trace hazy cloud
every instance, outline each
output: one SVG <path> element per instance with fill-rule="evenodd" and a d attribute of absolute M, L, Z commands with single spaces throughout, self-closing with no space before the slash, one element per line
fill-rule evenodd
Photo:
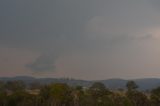
<path fill-rule="evenodd" d="M 55 56 L 56 57 L 47 55 L 41 55 L 43 56 L 39 56 L 35 61 L 31 63 L 26 65 L 26 67 L 30 69 L 35 72 L 39 72 L 50 71 L 54 71 L 55 69 L 55 64 L 57 57 Z"/>
<path fill-rule="evenodd" d="M 155 68 L 152 67 L 156 67 L 159 69 L 158 64 L 160 60 L 158 57 L 160 52 L 159 48 L 160 28 L 160 17 L 157 5 L 159 2 L 155 0 L 151 1 L 147 0 L 136 1 L 122 0 L 103 0 L 99 1 L 95 0 L 46 0 L 16 0 L 12 1 L 0 0 L 0 47 L 7 48 L 17 48 L 22 51 L 25 49 L 27 51 L 32 51 L 42 55 L 34 56 L 39 58 L 33 58 L 27 65 L 23 64 L 24 67 L 34 72 L 54 72 L 56 77 L 56 70 L 59 70 L 60 76 L 64 75 L 69 76 L 85 78 L 96 79 L 103 77 L 103 78 L 112 76 L 117 77 L 130 76 L 130 70 L 136 70 L 135 74 L 133 77 L 138 75 L 139 70 L 141 70 L 141 76 L 146 73 L 146 70 Z M 80 72 L 83 76 L 84 72 L 86 77 L 80 76 Z M 152 72 L 148 70 L 148 75 Z M 57 63 L 61 61 L 61 65 Z M 90 76 L 92 72 L 94 75 Z M 97 77 L 97 73 L 99 73 Z"/>

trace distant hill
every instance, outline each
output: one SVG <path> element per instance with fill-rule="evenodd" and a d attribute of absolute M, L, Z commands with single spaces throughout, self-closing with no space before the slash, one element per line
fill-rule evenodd
<path fill-rule="evenodd" d="M 78 86 L 78 85 L 87 87 L 91 85 L 92 83 L 92 81 L 78 80 L 66 78 L 37 78 L 26 76 L 19 76 L 15 77 L 0 77 L 0 81 L 5 81 L 3 82 L 11 81 L 15 81 L 20 80 L 27 84 L 36 83 L 44 84 L 55 83 L 66 83 L 72 86 Z"/>
<path fill-rule="evenodd" d="M 66 83 L 72 86 L 76 86 L 78 85 L 88 87 L 93 83 L 96 82 L 101 82 L 105 84 L 107 88 L 112 89 L 117 89 L 121 88 L 125 89 L 125 86 L 128 80 L 118 79 L 114 79 L 102 80 L 92 81 L 80 80 L 64 78 L 37 78 L 26 76 L 19 76 L 15 77 L 1 77 L 0 80 L 3 81 L 7 82 L 8 81 L 21 80 L 25 82 L 27 84 L 34 83 L 32 82 L 37 82 L 42 84 L 57 83 Z M 160 86 L 160 79 L 156 78 L 146 78 L 142 79 L 136 79 L 134 80 L 139 87 L 139 90 L 150 90 L 159 86 Z"/>

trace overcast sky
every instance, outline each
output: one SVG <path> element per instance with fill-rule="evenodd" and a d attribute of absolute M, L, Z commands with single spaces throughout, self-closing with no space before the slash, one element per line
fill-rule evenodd
<path fill-rule="evenodd" d="M 71 78 L 92 80 L 114 78 L 124 78 L 122 79 L 160 77 L 160 0 L 0 0 L 0 77 L 9 76 L 7 77 L 26 75 L 24 76 L 47 77 L 67 77 Z"/>

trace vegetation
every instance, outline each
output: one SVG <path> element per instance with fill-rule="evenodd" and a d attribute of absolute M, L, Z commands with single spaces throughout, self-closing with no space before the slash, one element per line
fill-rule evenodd
<path fill-rule="evenodd" d="M 28 87 L 23 82 L 19 81 L 12 81 L 10 82 L 0 82 L 0 106 L 160 106 L 160 87 L 157 88 L 148 93 L 141 92 L 137 90 L 138 87 L 135 82 L 131 81 L 129 81 L 126 85 L 127 90 L 114 90 L 114 91 L 107 89 L 103 83 L 97 82 L 93 83 L 89 88 L 85 88 L 81 86 L 71 87 L 64 83 L 55 83 L 46 85 L 34 84 L 36 85 L 32 84 Z"/>

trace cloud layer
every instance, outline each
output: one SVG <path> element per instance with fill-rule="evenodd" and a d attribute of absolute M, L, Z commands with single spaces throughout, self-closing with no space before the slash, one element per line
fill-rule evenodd
<path fill-rule="evenodd" d="M 160 1 L 156 0 L 127 1 L 129 0 L 103 0 L 99 1 L 95 0 L 67 0 L 63 1 L 57 0 L 51 1 L 53 0 L 18 0 L 10 1 L 2 0 L 0 3 L 0 23 L 0 53 L 5 49 L 1 48 L 8 48 L 10 52 L 17 50 L 17 53 L 23 54 L 24 58 L 28 55 L 22 52 L 25 50 L 28 54 L 28 51 L 37 54 L 23 64 L 14 67 L 23 67 L 21 73 L 15 69 L 3 75 L 11 76 L 15 73 L 31 75 L 46 77 L 70 77 L 88 79 L 102 79 L 116 77 L 128 78 L 143 77 L 151 77 L 160 76 L 156 73 L 160 69 L 159 65 L 160 61 L 159 55 L 160 51 L 159 47 L 160 33 L 160 14 L 158 5 Z M 7 57 L 11 53 L 2 53 L 0 57 Z M 21 61 L 18 54 L 15 61 Z M 0 73 L 4 73 L 5 68 L 0 69 Z M 7 62 L 5 66 L 9 65 Z M 39 74 L 45 72 L 45 74 Z"/>

